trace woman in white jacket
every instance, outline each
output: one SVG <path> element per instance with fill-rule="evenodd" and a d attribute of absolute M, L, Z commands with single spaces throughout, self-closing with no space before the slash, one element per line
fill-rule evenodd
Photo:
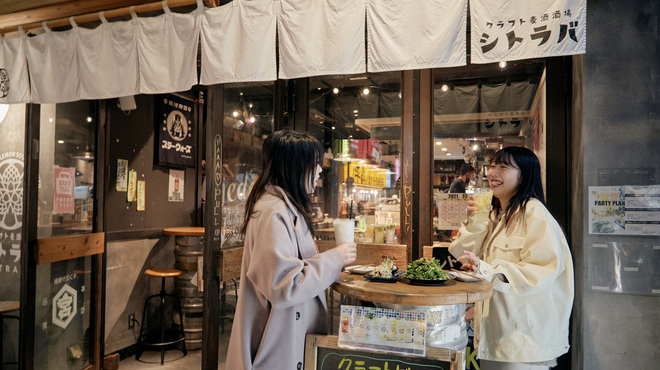
<path fill-rule="evenodd" d="M 304 361 L 305 335 L 309 333 L 327 334 L 327 315 L 325 291 L 338 278 L 343 266 L 356 260 L 356 244 L 352 242 L 342 244 L 323 253 L 318 253 L 313 237 L 310 196 L 320 175 L 323 149 L 320 143 L 310 135 L 289 130 L 282 130 L 269 135 L 263 143 L 262 173 L 251 191 L 247 201 L 245 219 L 241 230 L 245 237 L 238 301 L 230 339 L 225 368 L 232 370 L 302 369 Z"/>
<path fill-rule="evenodd" d="M 496 153 L 491 162 L 487 177 L 494 196 L 488 223 L 481 224 L 475 223 L 476 204 L 473 199 L 468 204 L 468 220 L 462 225 L 456 240 L 450 245 L 450 251 L 463 264 L 462 268 L 469 271 L 475 271 L 493 283 L 493 294 L 491 298 L 475 305 L 475 345 L 482 370 L 547 369 L 556 365 L 556 358 L 568 351 L 569 320 L 574 296 L 574 284 L 573 267 L 570 250 L 561 228 L 546 208 L 542 186 L 539 160 L 531 150 L 521 147 L 506 147 Z"/>

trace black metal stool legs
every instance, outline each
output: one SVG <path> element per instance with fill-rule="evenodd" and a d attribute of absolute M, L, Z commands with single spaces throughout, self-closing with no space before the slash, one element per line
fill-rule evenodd
<path fill-rule="evenodd" d="M 161 289 L 159 293 L 149 296 L 145 301 L 142 317 L 142 323 L 140 329 L 140 335 L 138 341 L 138 348 L 135 360 L 139 360 L 143 353 L 145 346 L 160 348 L 161 356 L 161 366 L 165 361 L 165 347 L 181 342 L 183 342 L 183 347 L 182 351 L 184 356 L 187 355 L 187 349 L 185 343 L 185 336 L 181 302 L 178 295 L 166 293 L 165 286 L 165 276 L 162 276 Z M 155 339 L 146 329 L 146 324 L 147 312 L 150 300 L 155 298 L 159 298 L 160 308 L 160 313 L 159 317 L 160 331 Z M 166 322 L 165 318 L 166 304 L 166 297 L 172 297 L 175 302 L 176 309 L 178 310 L 179 320 L 178 330 L 166 330 Z"/>

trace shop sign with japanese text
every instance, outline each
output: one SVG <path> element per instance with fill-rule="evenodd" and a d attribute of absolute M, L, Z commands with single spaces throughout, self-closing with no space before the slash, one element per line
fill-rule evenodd
<path fill-rule="evenodd" d="M 497 1 L 489 0 L 475 0 L 470 2 L 472 63 L 483 63 L 582 54 L 586 53 L 586 0 L 542 0 L 538 1 L 518 0 Z"/>
<path fill-rule="evenodd" d="M 194 102 L 176 96 L 167 94 L 157 97 L 156 116 L 156 124 L 157 136 L 156 140 L 157 154 L 157 164 L 164 166 L 175 167 L 186 167 L 195 168 L 196 154 L 193 115 Z"/>

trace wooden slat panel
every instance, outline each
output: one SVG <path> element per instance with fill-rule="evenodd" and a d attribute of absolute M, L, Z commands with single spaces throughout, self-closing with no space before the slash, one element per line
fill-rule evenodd
<path fill-rule="evenodd" d="M 357 244 L 357 260 L 351 265 L 379 265 L 384 259 L 389 258 L 393 260 L 397 266 L 405 269 L 406 264 L 409 262 L 410 255 L 408 246 L 401 244 Z M 323 252 L 333 248 L 336 246 L 335 241 L 316 241 L 319 252 Z"/>
<path fill-rule="evenodd" d="M 6 33 L 15 31 L 19 25 L 24 25 L 24 30 L 40 27 L 40 22 L 58 20 L 48 24 L 51 28 L 70 24 L 68 18 L 72 16 L 76 16 L 75 20 L 78 24 L 93 21 L 99 19 L 97 12 L 118 9 L 118 10 L 105 13 L 106 18 L 116 17 L 129 14 L 128 7 L 138 5 L 135 10 L 138 12 L 153 11 L 158 9 L 162 9 L 161 1 L 156 2 L 147 0 L 89 0 L 87 1 L 74 1 L 41 7 L 37 9 L 26 10 L 4 15 L 0 15 L 0 33 Z M 169 0 L 167 3 L 170 8 L 174 8 L 189 5 L 195 4 L 197 0 Z"/>
<path fill-rule="evenodd" d="M 234 279 L 240 278 L 243 251 L 243 247 L 236 247 L 238 248 L 225 249 L 221 249 L 218 257 L 219 261 L 218 266 L 219 266 L 218 271 L 219 280 L 225 282 Z"/>
<path fill-rule="evenodd" d="M 103 253 L 104 251 L 104 245 L 105 233 L 95 233 L 91 234 L 66 236 L 41 239 L 37 240 L 37 249 L 35 257 L 37 264 L 41 264 L 50 263 Z"/>
<path fill-rule="evenodd" d="M 18 1 L 14 0 L 0 0 L 0 14 L 2 15 L 7 14 L 50 6 L 56 5 L 64 3 L 71 1 L 72 0 L 22 0 Z"/>

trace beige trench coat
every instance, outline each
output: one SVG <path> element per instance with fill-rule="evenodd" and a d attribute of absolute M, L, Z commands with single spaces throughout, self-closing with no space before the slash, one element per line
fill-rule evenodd
<path fill-rule="evenodd" d="M 303 218 L 290 203 L 280 188 L 271 185 L 255 205 L 256 213 L 250 221 L 246 231 L 237 307 L 232 328 L 225 369 L 230 370 L 254 369 L 259 370 L 294 370 L 303 368 L 305 336 L 308 333 L 327 334 L 327 314 L 325 291 L 338 278 L 343 266 L 343 257 L 337 250 L 330 250 L 319 254 L 313 239 Z"/>

